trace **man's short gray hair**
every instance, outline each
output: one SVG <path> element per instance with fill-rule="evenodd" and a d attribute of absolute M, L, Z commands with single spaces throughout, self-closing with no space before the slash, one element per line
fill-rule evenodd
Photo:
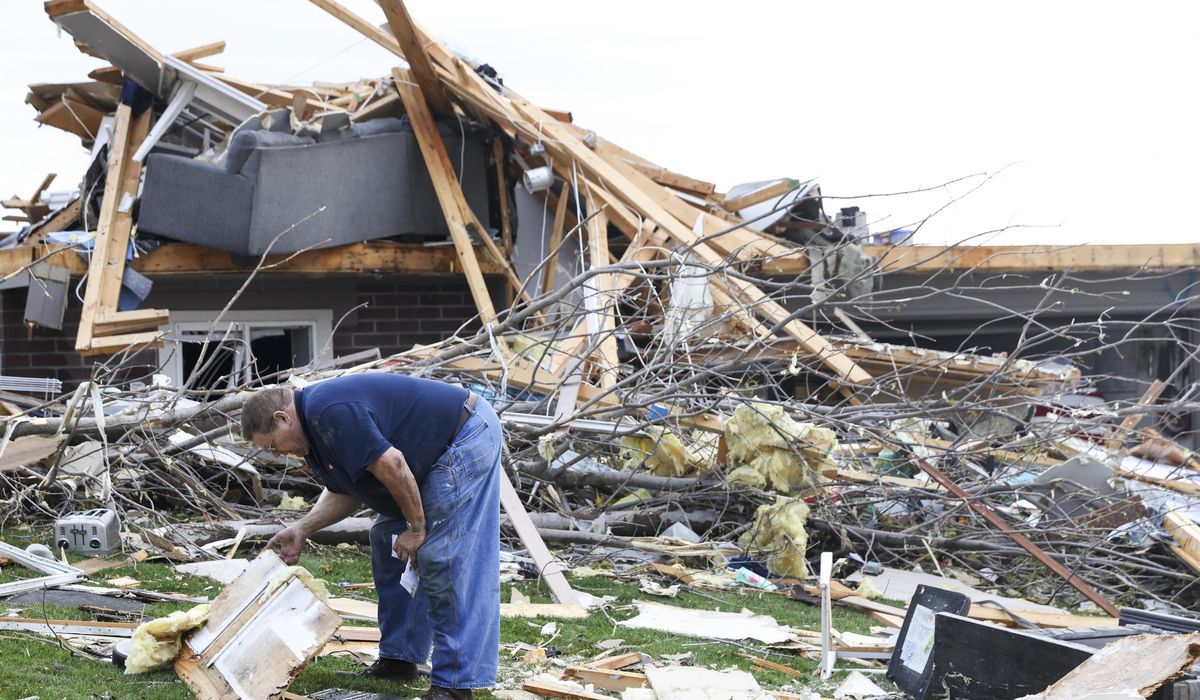
<path fill-rule="evenodd" d="M 285 409 L 293 401 L 291 388 L 277 386 L 260 390 L 248 399 L 243 407 L 241 415 L 241 432 L 243 439 L 250 441 L 254 435 L 274 432 L 274 421 L 273 414 L 277 411 Z"/>

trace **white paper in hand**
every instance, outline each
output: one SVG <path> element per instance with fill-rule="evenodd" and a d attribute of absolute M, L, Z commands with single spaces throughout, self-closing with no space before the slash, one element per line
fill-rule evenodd
<path fill-rule="evenodd" d="M 406 563 L 406 567 L 400 581 L 401 585 L 410 595 L 414 595 L 419 583 L 419 576 L 416 569 L 415 570 L 410 559 Z M 398 535 L 393 533 L 391 541 L 392 547 L 391 556 L 398 559 L 400 558 L 395 552 L 394 546 Z"/>

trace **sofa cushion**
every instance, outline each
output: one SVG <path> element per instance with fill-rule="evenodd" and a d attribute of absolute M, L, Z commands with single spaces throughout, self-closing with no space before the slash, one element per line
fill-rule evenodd
<path fill-rule="evenodd" d="M 357 123 L 350 127 L 357 136 L 364 137 L 380 134 L 407 131 L 411 132 L 412 130 L 406 119 L 391 117 L 385 117 Z"/>
<path fill-rule="evenodd" d="M 223 166 L 226 172 L 233 173 L 241 172 L 245 164 L 255 149 L 295 146 L 314 143 L 314 138 L 307 136 L 296 136 L 288 133 L 259 130 L 235 133 L 231 139 L 225 155 Z"/>

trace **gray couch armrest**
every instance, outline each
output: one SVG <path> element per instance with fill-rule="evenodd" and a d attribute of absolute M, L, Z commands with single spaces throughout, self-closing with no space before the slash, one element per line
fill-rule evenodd
<path fill-rule="evenodd" d="M 255 190 L 254 182 L 239 174 L 224 172 L 221 167 L 173 155 L 153 154 L 148 157 L 138 223 L 139 230 L 178 240 L 249 255 L 248 241 Z"/>

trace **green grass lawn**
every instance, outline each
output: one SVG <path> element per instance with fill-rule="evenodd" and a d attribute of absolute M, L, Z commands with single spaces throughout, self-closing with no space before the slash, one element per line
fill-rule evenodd
<path fill-rule="evenodd" d="M 504 619 L 501 624 L 500 688 L 519 688 L 523 679 L 570 664 L 582 664 L 603 653 L 597 642 L 616 639 L 623 640 L 616 652 L 639 651 L 661 660 L 666 655 L 692 653 L 684 663 L 716 669 L 737 668 L 751 671 L 765 689 L 794 690 L 819 686 L 827 691 L 834 686 L 819 684 L 814 672 L 815 662 L 791 654 L 775 653 L 757 644 L 725 643 L 615 626 L 617 621 L 634 616 L 633 601 L 649 600 L 682 607 L 737 612 L 743 609 L 773 617 L 782 624 L 810 630 L 819 630 L 819 609 L 775 594 L 754 590 L 680 592 L 676 598 L 656 598 L 640 591 L 636 582 L 595 576 L 572 578 L 572 586 L 594 595 L 616 597 L 605 612 L 594 612 L 584 620 L 555 620 L 557 630 L 553 638 L 541 632 L 548 620 Z M 106 659 L 98 659 L 63 649 L 54 639 L 29 632 L 0 632 L 0 700 L 37 696 L 40 700 L 95 699 L 183 700 L 193 696 L 171 670 L 126 677 Z M 428 683 L 401 686 L 354 677 L 364 666 L 352 658 L 332 656 L 314 660 L 290 688 L 301 695 L 332 687 L 409 696 L 423 692 Z M 90 580 L 100 586 L 108 579 L 127 575 L 140 580 L 143 589 L 215 597 L 221 585 L 207 579 L 177 574 L 169 563 L 147 562 L 102 571 Z M 371 580 L 367 547 L 309 547 L 300 563 L 326 582 L 367 582 Z M 18 615 L 26 618 L 91 619 L 90 614 L 74 607 L 2 604 L 6 616 Z M 834 608 L 834 626 L 840 630 L 867 634 L 873 621 L 856 611 Z M 794 668 L 806 675 L 795 680 L 780 672 L 758 670 L 734 652 L 750 653 Z M 502 585 L 503 600 L 509 601 L 513 585 L 535 602 L 551 602 L 547 592 L 533 581 Z M 526 664 L 516 643 L 545 647 L 553 657 L 547 664 Z M 147 617 L 157 617 L 188 606 L 176 603 L 161 603 L 146 606 Z M 19 566 L 6 566 L 0 574 L 0 583 L 28 577 L 30 573 Z M 374 601 L 374 590 L 364 589 L 344 594 L 331 584 L 332 595 L 355 595 Z M 4 539 L 19 547 L 30 542 L 6 532 Z M 243 553 L 253 556 L 259 544 L 245 543 Z M 879 675 L 871 676 L 879 684 L 890 687 Z"/>

